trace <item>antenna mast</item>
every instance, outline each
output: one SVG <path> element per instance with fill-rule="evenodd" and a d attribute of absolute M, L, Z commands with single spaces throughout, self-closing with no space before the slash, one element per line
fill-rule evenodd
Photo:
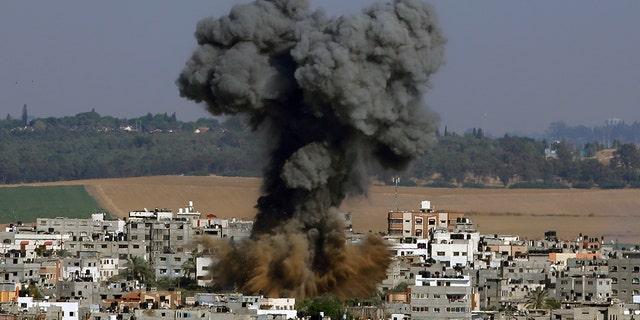
<path fill-rule="evenodd" d="M 398 206 L 398 194 L 397 190 L 398 184 L 400 180 L 400 177 L 397 176 L 392 178 L 394 183 L 395 183 L 395 211 L 397 212 L 399 211 Z"/>

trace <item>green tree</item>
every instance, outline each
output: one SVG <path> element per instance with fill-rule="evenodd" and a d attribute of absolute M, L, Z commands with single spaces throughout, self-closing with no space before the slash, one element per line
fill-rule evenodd
<path fill-rule="evenodd" d="M 27 126 L 28 122 L 28 115 L 27 106 L 28 105 L 24 104 L 22 110 L 22 121 L 24 126 Z"/>
<path fill-rule="evenodd" d="M 309 316 L 311 320 L 321 319 L 320 312 L 323 312 L 325 316 L 329 316 L 332 319 L 341 319 L 345 311 L 345 307 L 344 302 L 337 297 L 330 295 L 323 295 L 312 299 L 308 299 L 298 303 L 296 303 L 296 308 L 300 314 L 304 314 L 305 316 Z"/>
<path fill-rule="evenodd" d="M 534 290 L 529 292 L 527 296 L 525 297 L 526 301 L 525 307 L 532 309 L 543 309 L 547 306 L 547 302 L 548 290 L 538 287 Z"/>
<path fill-rule="evenodd" d="M 136 279 L 145 284 L 152 284 L 155 280 L 155 270 L 150 266 L 148 262 L 141 257 L 137 256 L 132 256 L 127 262 L 127 273 Z"/>
<path fill-rule="evenodd" d="M 634 144 L 627 143 L 622 145 L 614 152 L 614 156 L 611 162 L 612 167 L 621 167 L 624 169 L 631 169 L 640 168 L 640 153 Z"/>
<path fill-rule="evenodd" d="M 184 277 L 188 279 L 192 279 L 195 275 L 196 271 L 196 267 L 195 258 L 194 259 L 193 257 L 188 259 L 183 263 L 182 268 Z"/>

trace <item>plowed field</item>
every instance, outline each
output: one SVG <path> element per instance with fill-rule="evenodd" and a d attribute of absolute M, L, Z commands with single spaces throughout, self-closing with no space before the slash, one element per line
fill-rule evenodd
<path fill-rule="evenodd" d="M 617 240 L 621 243 L 640 243 L 640 189 L 610 190 L 541 190 L 519 189 L 512 190 L 494 189 L 448 189 L 413 187 L 398 187 L 398 206 L 400 210 L 418 210 L 422 200 L 430 200 L 437 210 L 464 212 L 475 222 L 481 233 L 515 234 L 523 238 L 540 238 L 546 230 L 556 230 L 561 238 L 575 238 L 581 233 L 591 236 L 604 236 L 606 241 Z M 88 180 L 53 183 L 58 184 L 82 184 L 101 206 L 114 215 L 124 217 L 129 211 L 141 209 L 169 208 L 177 212 L 179 207 L 186 207 L 189 201 L 194 201 L 195 208 L 206 214 L 213 213 L 221 217 L 251 219 L 255 213 L 254 204 L 260 193 L 260 180 L 252 178 L 160 176 L 136 178 Z M 385 231 L 387 212 L 395 207 L 395 188 L 391 186 L 371 186 L 368 197 L 349 198 L 343 204 L 341 210 L 352 213 L 354 230 L 358 232 L 371 232 Z"/>

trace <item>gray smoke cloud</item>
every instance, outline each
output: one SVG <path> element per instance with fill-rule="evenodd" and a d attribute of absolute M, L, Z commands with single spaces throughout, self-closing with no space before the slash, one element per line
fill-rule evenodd
<path fill-rule="evenodd" d="M 360 246 L 347 245 L 342 220 L 336 209 L 347 195 L 365 193 L 368 184 L 367 169 L 374 163 L 396 170 L 404 169 L 412 159 L 425 153 L 433 142 L 439 118 L 424 105 L 423 96 L 430 86 L 429 77 L 442 65 L 445 41 L 431 5 L 419 0 L 399 0 L 366 8 L 360 14 L 329 18 L 321 11 L 310 11 L 308 2 L 303 0 L 260 0 L 235 6 L 228 16 L 204 19 L 198 23 L 195 35 L 198 46 L 177 80 L 181 96 L 204 104 L 213 115 L 245 115 L 253 128 L 268 131 L 268 157 L 264 172 L 263 195 L 258 200 L 253 236 L 244 243 L 211 243 L 219 249 L 221 260 L 214 268 L 220 282 L 234 283 L 240 291 L 304 297 L 329 292 L 345 296 L 367 295 L 384 276 L 389 260 L 385 245 L 380 239 L 368 238 Z"/>

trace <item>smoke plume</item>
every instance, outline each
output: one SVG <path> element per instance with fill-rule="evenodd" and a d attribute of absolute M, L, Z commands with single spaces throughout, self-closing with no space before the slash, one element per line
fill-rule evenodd
<path fill-rule="evenodd" d="M 425 153 L 434 140 L 438 117 L 423 104 L 422 96 L 430 86 L 429 77 L 442 65 L 445 40 L 438 27 L 433 9 L 421 0 L 400 0 L 374 5 L 355 15 L 328 17 L 321 11 L 311 12 L 307 0 L 258 0 L 251 3 L 234 6 L 229 15 L 219 18 L 207 18 L 199 22 L 195 34 L 198 46 L 177 80 L 181 96 L 204 104 L 213 115 L 245 115 L 253 128 L 267 131 L 268 157 L 265 161 L 263 195 L 257 201 L 257 213 L 251 239 L 238 243 L 224 242 L 210 243 L 217 248 L 219 262 L 213 267 L 218 283 L 233 285 L 242 292 L 253 293 L 261 291 L 270 296 L 308 297 L 328 293 L 351 297 L 368 295 L 383 278 L 390 260 L 383 239 L 371 236 L 356 245 L 348 244 L 344 231 L 344 222 L 337 210 L 345 196 L 363 194 L 368 186 L 367 169 L 374 163 L 396 170 L 404 169 L 412 159 Z"/>

